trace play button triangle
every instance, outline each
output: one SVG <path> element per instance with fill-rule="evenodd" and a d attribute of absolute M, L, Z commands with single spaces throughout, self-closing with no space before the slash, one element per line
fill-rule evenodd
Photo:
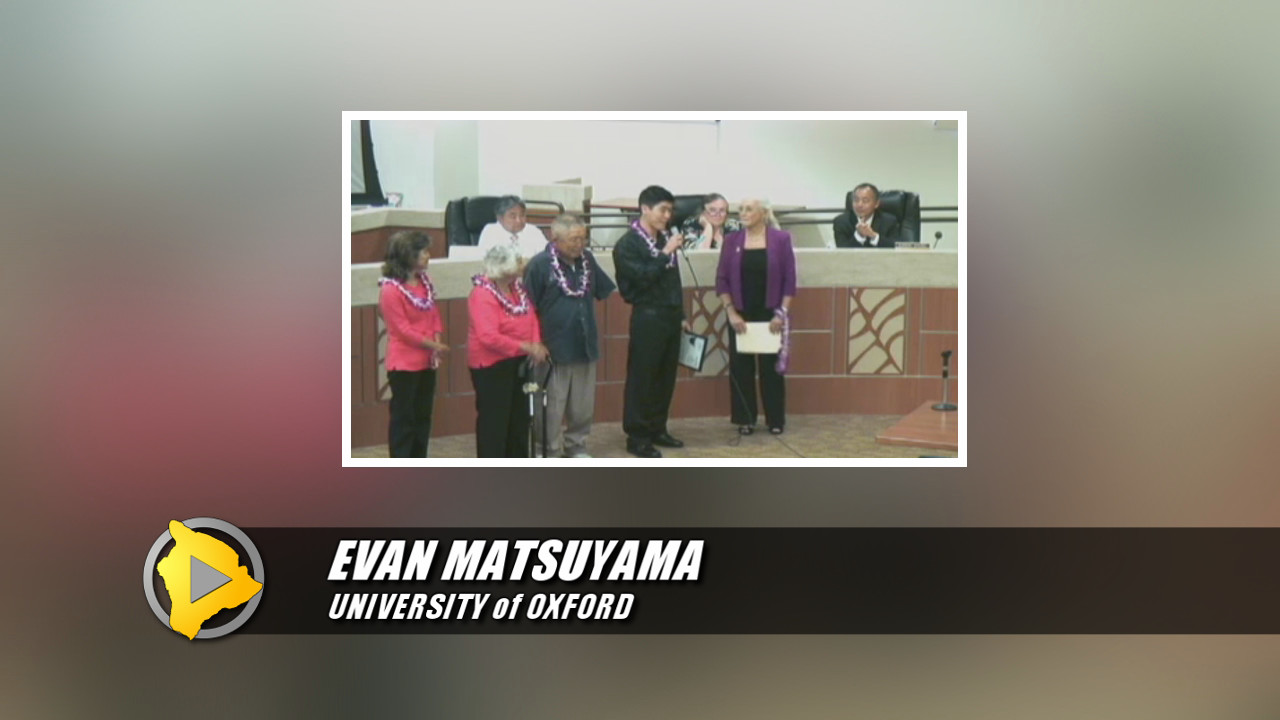
<path fill-rule="evenodd" d="M 213 568 L 192 554 L 190 562 L 190 602 L 194 603 L 201 598 L 230 581 L 230 577 Z"/>

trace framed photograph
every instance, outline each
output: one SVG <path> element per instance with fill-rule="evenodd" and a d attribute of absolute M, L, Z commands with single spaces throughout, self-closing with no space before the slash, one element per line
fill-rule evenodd
<path fill-rule="evenodd" d="M 695 372 L 701 372 L 706 355 L 706 351 L 709 345 L 709 340 L 708 336 L 691 333 L 687 331 L 682 331 L 679 359 L 679 364 L 689 368 Z"/>

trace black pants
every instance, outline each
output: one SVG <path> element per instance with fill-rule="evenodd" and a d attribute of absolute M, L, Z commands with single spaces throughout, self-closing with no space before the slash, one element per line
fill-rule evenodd
<path fill-rule="evenodd" d="M 630 440 L 646 442 L 656 436 L 667 432 L 667 421 L 671 402 L 675 387 L 683 311 L 678 307 L 633 306 L 630 322 L 627 371 L 624 395 L 623 429 Z"/>
<path fill-rule="evenodd" d="M 529 419 L 526 396 L 522 391 L 522 371 L 526 358 L 522 356 L 501 361 L 485 368 L 469 368 L 475 390 L 477 414 L 476 434 L 477 458 L 528 457 Z"/>
<path fill-rule="evenodd" d="M 392 394 L 390 403 L 389 442 L 390 458 L 424 458 L 428 456 L 428 445 L 431 432 L 433 403 L 436 384 L 436 369 L 425 369 L 420 371 L 388 371 L 387 375 Z"/>
<path fill-rule="evenodd" d="M 736 333 L 730 328 L 730 368 L 731 422 L 736 425 L 755 425 L 758 417 L 758 408 L 756 387 L 757 365 L 759 369 L 759 384 L 765 412 L 766 424 L 771 427 L 785 427 L 785 388 L 784 377 L 776 371 L 777 354 L 741 354 L 736 351 Z M 758 313 L 742 313 L 745 321 L 760 322 L 771 320 L 773 314 L 766 310 Z"/>

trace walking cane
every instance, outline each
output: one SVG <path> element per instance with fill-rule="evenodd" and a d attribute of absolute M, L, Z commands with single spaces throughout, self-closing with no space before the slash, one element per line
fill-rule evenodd
<path fill-rule="evenodd" d="M 546 457 L 549 444 L 549 430 L 547 421 L 548 403 L 548 391 L 553 367 L 550 360 L 547 361 L 547 372 L 544 384 L 540 386 L 537 381 L 537 366 L 530 358 L 526 365 L 527 379 L 522 388 L 528 397 L 530 422 L 529 427 L 529 457 L 537 457 L 537 425 L 536 418 L 537 403 L 535 396 L 541 393 L 542 417 L 542 457 Z"/>
<path fill-rule="evenodd" d="M 528 398 L 529 427 L 528 446 L 528 457 L 532 458 L 537 456 L 536 425 L 534 421 L 536 417 L 536 404 L 535 395 L 538 390 L 534 365 L 532 359 L 527 359 L 525 366 L 525 382 L 521 388 Z"/>
<path fill-rule="evenodd" d="M 547 361 L 547 371 L 543 385 L 542 392 L 542 457 L 546 459 L 547 455 L 549 442 L 549 429 L 547 420 L 549 396 L 549 388 L 552 378 L 554 366 L 549 357 Z"/>

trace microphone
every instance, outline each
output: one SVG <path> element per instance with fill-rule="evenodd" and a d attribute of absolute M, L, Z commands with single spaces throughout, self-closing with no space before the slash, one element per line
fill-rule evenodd
<path fill-rule="evenodd" d="M 670 227 L 668 227 L 664 232 L 664 240 L 669 242 L 674 235 L 680 234 L 678 230 Z M 680 245 L 675 252 L 683 256 L 685 249 L 685 243 L 683 237 Z"/>
<path fill-rule="evenodd" d="M 948 401 L 948 387 L 949 365 L 953 350 L 944 350 L 941 353 L 943 363 L 942 370 L 943 391 L 942 402 L 933 405 L 932 409 L 936 411 L 957 411 L 957 405 Z"/>
<path fill-rule="evenodd" d="M 679 248 L 677 248 L 677 253 L 684 261 L 690 272 L 691 277 L 694 283 L 694 287 L 698 287 L 698 282 L 695 270 L 694 272 L 692 261 L 688 257 L 685 251 L 685 244 L 682 242 Z"/>
<path fill-rule="evenodd" d="M 936 246 L 944 234 L 940 231 L 935 231 L 935 241 L 932 248 L 936 249 Z"/>

